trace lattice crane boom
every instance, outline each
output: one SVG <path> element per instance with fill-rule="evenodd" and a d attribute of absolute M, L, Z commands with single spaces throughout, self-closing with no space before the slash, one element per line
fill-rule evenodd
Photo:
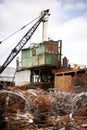
<path fill-rule="evenodd" d="M 4 70 L 11 62 L 17 55 L 22 49 L 26 43 L 27 43 L 34 33 L 37 28 L 41 22 L 44 22 L 42 21 L 46 18 L 45 17 L 49 15 L 49 9 L 42 11 L 39 19 L 29 30 L 22 38 L 19 42 L 14 48 L 11 52 L 9 56 L 7 58 L 3 65 L 1 66 L 0 71 L 0 75 Z"/>

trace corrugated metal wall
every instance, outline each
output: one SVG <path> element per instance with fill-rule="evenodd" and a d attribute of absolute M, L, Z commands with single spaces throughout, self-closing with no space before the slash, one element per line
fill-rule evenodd
<path fill-rule="evenodd" d="M 27 83 L 30 83 L 30 79 L 31 71 L 29 70 L 24 70 L 20 71 L 17 71 L 15 77 L 15 83 L 16 87 L 18 84 L 19 86 Z"/>
<path fill-rule="evenodd" d="M 78 92 L 87 91 L 87 70 L 83 69 L 76 69 L 78 70 L 73 71 L 75 70 L 68 72 L 68 71 L 60 73 L 57 73 L 55 76 L 55 77 L 54 85 L 55 89 L 62 91 L 69 92 L 73 91 L 71 92 L 75 91 Z"/>
<path fill-rule="evenodd" d="M 55 85 L 55 89 L 59 90 L 60 91 L 71 92 L 73 90 L 74 82 L 73 77 L 70 76 L 72 75 L 69 75 L 65 76 L 55 76 L 55 83 L 54 81 Z"/>

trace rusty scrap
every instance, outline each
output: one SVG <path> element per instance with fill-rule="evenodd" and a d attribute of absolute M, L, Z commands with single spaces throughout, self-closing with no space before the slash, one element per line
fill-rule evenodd
<path fill-rule="evenodd" d="M 0 130 L 50 130 L 67 129 L 71 130 L 75 129 L 80 130 L 86 130 L 87 128 L 87 92 L 77 93 L 79 94 L 71 93 L 58 92 L 56 91 L 52 92 L 48 92 L 41 89 L 25 89 L 27 88 L 23 86 L 23 90 L 21 87 L 17 88 L 12 88 L 8 90 L 1 90 L 0 93 Z"/>

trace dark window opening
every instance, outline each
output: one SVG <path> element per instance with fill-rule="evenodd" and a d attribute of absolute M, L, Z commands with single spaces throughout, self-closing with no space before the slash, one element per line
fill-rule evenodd
<path fill-rule="evenodd" d="M 32 50 L 32 56 L 35 56 L 36 54 L 36 50 Z"/>

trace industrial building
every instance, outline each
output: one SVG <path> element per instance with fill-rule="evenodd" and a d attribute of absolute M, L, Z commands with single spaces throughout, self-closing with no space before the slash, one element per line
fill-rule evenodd
<path fill-rule="evenodd" d="M 55 86 L 54 84 L 55 89 L 59 91 L 72 92 L 82 92 L 82 91 L 86 92 L 87 90 L 87 68 L 78 69 L 74 69 L 73 67 L 73 70 L 69 70 L 57 72 L 55 74 L 55 81 L 54 82 Z"/>
<path fill-rule="evenodd" d="M 37 44 L 33 44 L 28 48 L 26 48 L 22 50 L 21 61 L 21 68 L 19 67 L 19 63 L 18 65 L 16 74 L 16 78 L 15 81 L 16 85 L 21 85 L 25 83 L 34 83 L 38 84 L 38 83 L 42 85 L 42 87 L 50 87 L 48 86 L 53 87 L 54 85 L 54 77 L 53 70 L 55 70 L 59 68 L 60 68 L 61 64 L 61 56 L 62 40 L 57 40 L 59 41 L 44 41 L 43 43 Z M 44 86 L 42 84 L 43 82 Z"/>
<path fill-rule="evenodd" d="M 38 19 L 36 22 L 27 32 L 13 49 L 9 55 L 6 60 L 0 68 L 0 74 L 1 74 L 21 50 L 21 64 L 20 66 L 18 58 L 17 60 L 17 65 L 15 79 L 15 85 L 18 86 L 26 84 L 28 84 L 32 86 L 39 87 L 46 89 L 51 88 L 58 88 L 58 90 L 61 86 L 61 90 L 67 91 L 64 89 L 68 88 L 69 92 L 71 90 L 71 86 L 76 86 L 75 80 L 76 76 L 79 78 L 77 75 L 81 75 L 83 78 L 85 74 L 85 78 L 87 77 L 86 74 L 86 67 L 84 67 L 82 68 L 82 72 L 80 67 L 76 68 L 76 70 L 75 70 L 70 66 L 66 57 L 63 58 L 63 62 L 62 59 L 62 40 L 55 41 L 48 39 L 48 41 L 46 40 L 44 40 L 44 33 L 45 33 L 44 29 L 45 24 L 48 20 L 49 15 L 50 17 L 49 9 L 45 10 L 43 10 L 38 18 Z M 34 33 L 36 29 L 37 29 L 41 22 L 42 22 L 43 26 L 42 35 L 42 42 L 38 44 L 34 43 L 30 44 L 31 45 L 27 48 L 23 48 L 24 46 L 30 39 Z M 20 30 L 24 29 L 28 24 L 24 26 L 20 29 Z M 13 74 L 15 73 L 13 72 L 12 72 Z M 79 74 L 80 72 L 81 72 L 81 74 Z M 85 73 L 82 73 L 83 71 Z M 5 75 L 4 77 L 6 78 Z M 9 80 L 9 75 L 8 78 Z M 14 77 L 13 75 L 12 78 Z M 83 80 L 82 77 L 81 79 Z M 76 72 L 77 70 L 77 74 Z M 10 73 L 11 75 L 11 72 Z M 62 73 L 64 74 L 61 74 Z M 5 80 L 6 82 L 6 79 Z"/>
<path fill-rule="evenodd" d="M 83 91 L 87 90 L 87 80 L 86 82 L 87 76 L 87 70 L 85 66 L 79 66 L 76 64 L 75 63 L 73 67 L 69 65 L 68 60 L 65 56 L 62 60 L 62 40 L 55 41 L 51 40 L 52 41 L 45 41 L 39 44 L 31 44 L 29 48 L 26 48 L 22 50 L 21 59 L 21 66 L 20 68 L 19 61 L 17 61 L 17 69 L 15 79 L 15 84 L 16 86 L 20 86 L 26 84 L 30 85 L 28 86 L 33 86 L 45 89 L 54 88 L 59 91 L 66 91 L 64 92 L 77 91 L 78 93 L 78 87 L 80 92 L 81 91 L 83 90 Z"/>

